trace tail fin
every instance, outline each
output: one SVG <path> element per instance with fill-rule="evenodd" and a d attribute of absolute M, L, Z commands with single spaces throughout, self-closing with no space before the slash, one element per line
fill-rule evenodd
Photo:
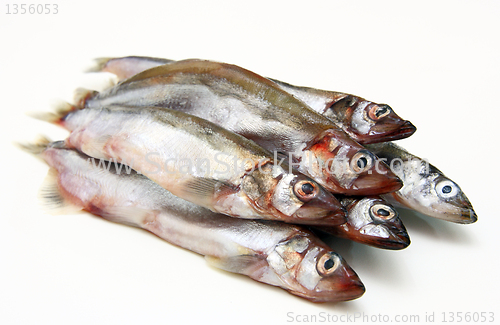
<path fill-rule="evenodd" d="M 106 69 L 105 68 L 109 61 L 113 59 L 114 58 L 108 57 L 104 57 L 106 58 L 97 58 L 93 60 L 93 63 L 83 72 L 102 72 Z"/>
<path fill-rule="evenodd" d="M 74 107 L 77 109 L 81 109 L 85 108 L 86 101 L 90 98 L 98 94 L 98 92 L 96 91 L 83 88 L 77 88 L 74 93 L 74 97 L 73 101 L 74 103 Z"/>
<path fill-rule="evenodd" d="M 58 180 L 60 176 L 58 171 L 53 167 L 51 167 L 48 172 L 38 192 L 38 197 L 44 211 L 50 214 L 55 215 L 70 214 L 77 213 L 82 211 L 82 207 L 77 204 L 71 196 L 60 187 Z"/>
<path fill-rule="evenodd" d="M 62 101 L 56 104 L 53 112 L 34 112 L 26 113 L 30 116 L 36 119 L 48 122 L 54 124 L 60 124 L 64 117 L 71 112 L 76 110 L 83 109 L 87 100 L 91 97 L 96 95 L 98 92 L 90 90 L 83 88 L 79 88 L 75 90 L 74 96 L 74 100 L 75 104 L 73 105 L 66 102 Z"/>
<path fill-rule="evenodd" d="M 63 118 L 69 113 L 77 109 L 77 107 L 66 102 L 57 103 L 53 112 L 31 112 L 26 114 L 33 118 L 44 121 L 54 124 L 60 124 Z"/>
<path fill-rule="evenodd" d="M 36 156 L 39 156 L 49 145 L 52 141 L 46 137 L 44 136 L 38 136 L 33 143 L 15 143 L 16 146 L 25 151 Z"/>
<path fill-rule="evenodd" d="M 63 193 L 58 185 L 59 173 L 56 169 L 49 164 L 50 168 L 46 177 L 39 191 L 38 197 L 42 204 L 43 209 L 50 214 L 67 214 L 81 211 L 81 207 L 76 206 L 68 195 Z M 50 146 L 51 147 L 63 146 L 63 141 L 54 142 L 43 136 L 39 136 L 35 141 L 28 143 L 15 143 L 18 147 L 27 152 L 34 155 L 47 163 L 40 155 Z"/>

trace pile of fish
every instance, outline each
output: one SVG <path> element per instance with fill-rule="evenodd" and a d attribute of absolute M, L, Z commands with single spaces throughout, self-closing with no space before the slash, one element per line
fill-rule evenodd
<path fill-rule="evenodd" d="M 145 229 L 173 244 L 204 255 L 208 263 L 225 270 L 246 275 L 255 280 L 282 288 L 293 294 L 315 302 L 345 301 L 360 297 L 366 290 L 357 275 L 341 256 L 321 241 L 316 234 L 327 233 L 384 249 L 403 249 L 410 244 L 409 236 L 392 204 L 417 211 L 428 216 L 462 224 L 475 222 L 477 218 L 472 206 L 458 185 L 433 166 L 391 142 L 411 136 L 417 129 L 409 122 L 399 117 L 389 106 L 344 93 L 295 86 L 259 75 L 235 65 L 196 59 L 177 61 L 144 57 L 100 58 L 92 71 L 113 73 L 118 81 L 115 85 L 101 92 L 80 89 L 76 91 L 74 104 L 66 104 L 55 112 L 38 114 L 38 118 L 58 125 L 71 132 L 66 140 L 53 142 L 45 139 L 21 147 L 41 158 L 50 166 L 49 177 L 41 192 L 44 198 L 56 208 L 75 206 L 108 220 Z"/>

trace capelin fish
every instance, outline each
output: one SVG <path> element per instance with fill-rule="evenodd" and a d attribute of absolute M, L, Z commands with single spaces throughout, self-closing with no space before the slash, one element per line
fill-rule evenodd
<path fill-rule="evenodd" d="M 343 197 L 339 199 L 342 204 L 346 209 L 347 213 L 347 222 L 342 225 L 331 227 L 317 227 L 315 229 L 340 237 L 379 248 L 397 250 L 406 248 L 411 242 L 405 227 L 399 217 L 396 209 L 380 197 L 374 196 L 361 198 L 347 197 Z"/>
<path fill-rule="evenodd" d="M 41 193 L 52 203 L 57 205 L 66 204 L 73 205 L 114 222 L 135 226 L 149 231 L 172 244 L 188 249 L 204 256 L 209 264 L 228 271 L 245 275 L 257 281 L 280 287 L 293 294 L 315 302 L 329 302 L 351 300 L 359 297 L 366 291 L 358 276 L 341 257 L 311 233 L 300 227 L 277 222 L 237 219 L 217 214 L 176 197 L 146 177 L 138 174 L 132 170 L 128 173 L 119 172 L 113 163 L 96 167 L 88 163 L 89 157 L 65 147 L 63 141 L 51 143 L 42 142 L 24 147 L 41 157 L 51 168 L 52 183 Z"/>
<path fill-rule="evenodd" d="M 284 153 L 292 158 L 290 163 L 296 165 L 299 171 L 311 177 L 332 192 L 339 193 L 365 195 L 391 192 L 401 187 L 400 181 L 383 163 L 379 163 L 377 157 L 353 140 L 330 120 L 313 111 L 309 107 L 280 88 L 273 82 L 247 70 L 233 65 L 201 60 L 184 60 L 156 67 L 142 72 L 101 93 L 84 95 L 84 108 L 97 108 L 110 105 L 121 105 L 167 107 L 194 115 L 210 121 L 254 141 L 261 146 L 276 153 Z"/>
<path fill-rule="evenodd" d="M 416 131 L 416 127 L 410 122 L 399 117 L 388 104 L 378 104 L 357 96 L 340 92 L 329 91 L 306 87 L 295 86 L 275 79 L 269 78 L 286 91 L 302 101 L 315 111 L 331 119 L 337 126 L 341 128 L 352 138 L 359 143 L 365 144 L 392 141 L 409 137 Z M 120 81 L 129 78 L 145 70 L 158 66 L 172 63 L 177 61 L 167 59 L 131 56 L 119 58 L 105 58 L 96 60 L 96 65 L 90 70 L 114 73 Z"/>
<path fill-rule="evenodd" d="M 333 121 L 355 140 L 362 144 L 376 143 L 397 140 L 406 138 L 412 135 L 416 131 L 416 127 L 410 122 L 399 117 L 389 105 L 375 103 L 360 97 L 345 93 L 322 90 L 306 87 L 295 86 L 287 83 L 272 79 L 285 90 L 307 104 L 314 110 Z"/>
<path fill-rule="evenodd" d="M 372 144 L 366 146 L 371 150 L 381 157 L 387 159 L 388 164 L 391 164 L 393 171 L 400 177 L 403 182 L 403 187 L 399 190 L 393 193 L 382 196 L 387 200 L 396 205 L 414 210 L 428 216 L 453 222 L 465 224 L 477 222 L 477 216 L 470 202 L 459 186 L 427 161 L 409 153 L 398 145 L 390 143 Z"/>
<path fill-rule="evenodd" d="M 100 109 L 86 109 L 73 111 L 71 106 L 54 114 L 41 117 L 65 128 L 71 132 L 65 144 L 98 159 L 113 160 L 128 165 L 147 176 L 177 196 L 214 211 L 236 217 L 255 219 L 270 219 L 296 223 L 319 224 L 341 224 L 345 222 L 345 214 L 342 207 L 333 195 L 309 178 L 297 172 L 285 164 L 275 161 L 270 153 L 249 140 L 202 119 L 175 110 L 146 107 L 142 108 L 114 106 Z"/>

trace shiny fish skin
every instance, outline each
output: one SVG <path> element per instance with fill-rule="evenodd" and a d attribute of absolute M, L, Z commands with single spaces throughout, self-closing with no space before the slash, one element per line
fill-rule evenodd
<path fill-rule="evenodd" d="M 425 215 L 436 218 L 458 223 L 467 224 L 477 222 L 477 216 L 470 202 L 459 186 L 454 182 L 445 176 L 442 172 L 432 165 L 427 166 L 427 162 L 416 156 L 411 154 L 396 144 L 388 142 L 388 143 L 375 144 L 367 145 L 368 148 L 373 151 L 382 158 L 386 158 L 389 164 L 393 161 L 393 170 L 401 179 L 404 185 L 399 191 L 382 196 L 386 199 L 399 206 L 415 210 Z M 403 168 L 399 168 L 401 160 L 403 163 Z"/>
<path fill-rule="evenodd" d="M 383 142 L 397 140 L 409 137 L 416 131 L 416 127 L 408 121 L 402 119 L 395 113 L 391 107 L 385 104 L 378 104 L 357 96 L 339 92 L 328 91 L 305 87 L 296 86 L 274 79 L 269 78 L 283 89 L 305 103 L 315 111 L 331 119 L 337 126 L 341 128 L 352 138 L 359 143 L 364 144 Z M 119 80 L 123 80 L 150 68 L 161 65 L 175 62 L 174 60 L 145 57 L 123 57 L 121 58 L 112 58 L 98 59 L 92 71 L 109 72 L 115 74 Z"/>
<path fill-rule="evenodd" d="M 383 163 L 379 165 L 375 156 L 353 140 L 330 120 L 313 111 L 305 104 L 284 91 L 271 81 L 242 68 L 228 64 L 198 60 L 185 60 L 153 68 L 138 74 L 101 93 L 95 94 L 86 100 L 85 108 L 94 108 L 117 104 L 122 105 L 168 107 L 203 118 L 250 139 L 268 150 L 292 155 L 295 160 L 302 163 L 297 167 L 300 172 L 310 176 L 326 188 L 335 193 L 354 194 L 375 194 L 391 192 L 401 187 L 400 182 Z M 363 167 L 356 171 L 356 165 Z"/>
<path fill-rule="evenodd" d="M 315 302 L 329 302 L 356 299 L 364 293 L 364 287 L 356 274 L 341 257 L 309 232 L 297 226 L 274 222 L 237 219 L 214 213 L 176 197 L 147 178 L 134 172 L 117 174 L 116 165 L 110 164 L 109 170 L 92 166 L 88 161 L 89 157 L 68 148 L 67 150 L 62 141 L 49 144 L 38 145 L 39 155 L 51 166 L 54 177 L 54 183 L 47 194 L 50 200 L 64 201 L 114 222 L 135 226 L 149 231 L 172 244 L 182 247 L 203 255 L 210 264 L 228 271 L 246 275 L 257 281 L 280 287 L 293 294 Z M 319 270 L 328 262 L 335 262 L 326 275 L 322 275 Z"/>
<path fill-rule="evenodd" d="M 199 118 L 178 111 L 159 108 L 113 107 L 98 109 L 85 109 L 60 113 L 60 117 L 54 121 L 71 132 L 65 144 L 98 159 L 115 159 L 136 169 L 179 197 L 217 212 L 240 218 L 281 220 L 287 222 L 329 225 L 345 223 L 345 214 L 340 204 L 332 195 L 312 180 L 290 169 L 286 164 L 278 165 L 269 152 L 258 146 L 253 142 Z M 305 184 L 313 189 L 309 196 L 302 192 Z"/>
<path fill-rule="evenodd" d="M 316 227 L 315 229 L 340 237 L 379 248 L 386 249 L 399 250 L 408 247 L 410 243 L 410 239 L 405 227 L 399 217 L 396 209 L 380 197 L 375 196 L 360 198 L 348 197 L 338 198 L 347 211 L 347 222 L 342 225 L 331 227 Z"/>

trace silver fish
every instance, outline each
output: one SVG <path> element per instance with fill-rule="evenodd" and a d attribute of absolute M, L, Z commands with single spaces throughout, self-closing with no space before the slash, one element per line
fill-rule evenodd
<path fill-rule="evenodd" d="M 401 139 L 411 136 L 416 131 L 416 127 L 410 122 L 399 117 L 389 105 L 374 103 L 358 96 L 340 92 L 322 90 L 306 87 L 295 86 L 275 79 L 269 78 L 286 91 L 302 101 L 314 110 L 330 119 L 356 141 L 363 144 L 383 142 Z M 95 65 L 90 71 L 99 72 L 97 71 L 114 73 L 120 81 L 131 77 L 141 72 L 158 66 L 175 62 L 174 60 L 146 57 L 129 56 L 131 57 L 97 59 Z"/>
<path fill-rule="evenodd" d="M 415 133 L 416 127 L 410 122 L 399 117 L 389 105 L 375 103 L 354 95 L 343 93 L 296 86 L 277 80 L 271 79 L 288 92 L 307 104 L 314 110 L 333 121 L 355 140 L 362 144 L 376 143 L 402 139 L 406 138 Z"/>
<path fill-rule="evenodd" d="M 88 163 L 89 157 L 65 147 L 63 141 L 51 143 L 40 143 L 24 147 L 41 157 L 51 167 L 52 183 L 45 190 L 44 195 L 52 202 L 59 204 L 70 204 L 114 222 L 131 225 L 147 230 L 171 243 L 203 255 L 208 263 L 225 270 L 246 275 L 257 281 L 280 287 L 293 294 L 315 302 L 344 301 L 359 298 L 364 292 L 364 287 L 356 274 L 341 257 L 311 233 L 297 226 L 273 222 L 237 219 L 214 213 L 176 197 L 149 179 L 132 171 L 128 173 L 117 173 L 116 166 L 110 163 L 107 168 L 95 167 Z"/>
<path fill-rule="evenodd" d="M 45 116 L 49 120 L 64 127 L 71 132 L 66 141 L 67 145 L 98 159 L 113 160 L 126 164 L 147 176 L 177 196 L 220 213 L 236 217 L 255 219 L 270 219 L 298 223 L 333 225 L 345 223 L 345 214 L 341 205 L 332 195 L 311 179 L 276 161 L 270 153 L 249 140 L 202 119 L 174 110 L 147 107 L 143 108 L 114 106 L 108 108 L 71 111 L 62 110 L 58 114 Z"/>
<path fill-rule="evenodd" d="M 400 177 L 403 182 L 403 186 L 399 191 L 382 196 L 400 207 L 412 209 L 428 216 L 453 222 L 466 224 L 477 222 L 477 216 L 470 202 L 459 186 L 455 182 L 448 178 L 438 169 L 424 160 L 416 156 L 411 154 L 396 144 L 388 142 L 389 143 L 371 144 L 366 146 L 381 157 L 387 159 L 388 163 L 394 167 L 390 168 Z"/>
<path fill-rule="evenodd" d="M 273 82 L 249 71 L 233 65 L 201 60 L 186 60 L 156 67 L 138 74 L 101 93 L 83 96 L 82 105 L 87 108 L 97 108 L 114 104 L 122 105 L 168 107 L 203 118 L 250 139 L 269 150 L 291 156 L 299 171 L 313 178 L 330 191 L 337 193 L 365 195 L 391 192 L 401 187 L 400 182 L 383 163 L 379 163 L 376 157 L 352 139 L 330 120 L 313 111 L 305 104 L 283 90 Z"/>

